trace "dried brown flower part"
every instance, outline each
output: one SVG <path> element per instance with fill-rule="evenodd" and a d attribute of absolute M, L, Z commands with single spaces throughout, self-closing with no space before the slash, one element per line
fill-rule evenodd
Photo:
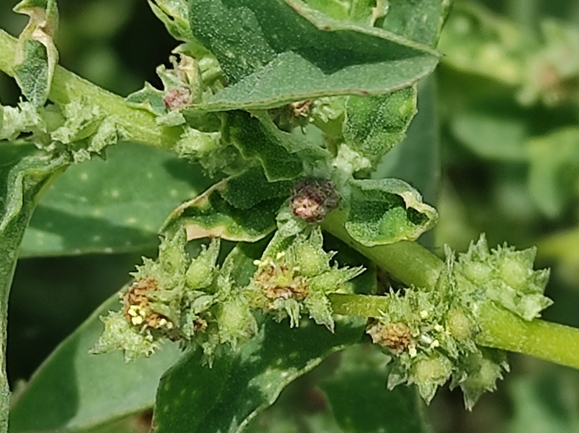
<path fill-rule="evenodd" d="M 313 100 L 306 100 L 302 101 L 298 101 L 288 104 L 289 109 L 292 116 L 298 118 L 303 117 L 301 118 L 306 118 L 309 116 L 313 102 Z"/>
<path fill-rule="evenodd" d="M 207 328 L 208 324 L 206 320 L 200 317 L 196 317 L 194 321 L 194 331 L 197 332 L 204 332 Z"/>
<path fill-rule="evenodd" d="M 330 180 L 313 178 L 308 178 L 302 180 L 295 185 L 292 192 L 291 203 L 291 208 L 294 215 L 308 222 L 321 222 L 329 212 L 338 206 L 340 198 L 335 188 L 334 184 Z"/>
<path fill-rule="evenodd" d="M 158 284 L 154 277 L 151 276 L 135 281 L 131 286 L 129 290 L 123 297 L 123 312 L 126 319 L 134 326 L 143 326 L 156 329 L 164 328 L 168 330 L 172 329 L 174 325 L 167 317 L 155 312 L 150 309 L 148 294 L 152 291 L 158 290 Z"/>
<path fill-rule="evenodd" d="M 395 354 L 399 354 L 405 351 L 410 351 L 415 345 L 411 335 L 411 330 L 407 325 L 401 322 L 384 324 L 380 322 L 374 322 L 368 326 L 366 331 L 372 339 L 373 343 L 378 344 L 390 350 Z"/>
<path fill-rule="evenodd" d="M 295 269 L 290 268 L 284 264 L 274 263 L 271 259 L 261 263 L 260 268 L 256 273 L 254 277 L 254 281 L 261 289 L 266 298 L 272 301 L 278 299 L 289 300 L 287 299 L 303 300 L 309 295 L 307 279 L 304 276 L 295 275 Z"/>

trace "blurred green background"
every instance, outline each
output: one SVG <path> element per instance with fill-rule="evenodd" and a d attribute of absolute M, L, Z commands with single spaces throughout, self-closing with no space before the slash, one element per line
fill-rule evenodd
<path fill-rule="evenodd" d="M 553 269 L 547 293 L 556 303 L 544 313 L 544 318 L 579 327 L 579 101 L 579 0 L 491 0 L 484 2 L 457 1 L 441 39 L 440 50 L 446 55 L 436 74 L 441 140 L 441 183 L 435 186 L 440 222 L 434 233 L 436 253 L 446 244 L 462 251 L 484 231 L 491 246 L 505 242 L 523 248 L 538 245 L 537 266 Z M 50 351 L 103 301 L 129 280 L 129 273 L 142 255 L 153 254 L 156 238 L 153 231 L 133 251 L 115 254 L 89 254 L 65 257 L 26 257 L 19 262 L 14 282 L 9 313 L 8 370 L 12 387 L 27 379 Z M 169 53 L 176 45 L 144 0 L 59 0 L 60 26 L 57 41 L 62 66 L 121 96 L 137 90 L 147 81 L 158 86 L 155 67 L 167 62 Z M 475 432 L 544 433 L 579 432 L 579 372 L 511 354 L 512 371 L 494 394 L 484 395 L 472 412 L 464 412 L 461 393 L 445 390 L 436 397 L 429 410 L 436 432 Z M 308 417 L 316 412 L 315 382 L 334 363 L 333 358 L 288 389 L 280 401 Z M 17 36 L 27 19 L 11 12 L 17 0 L 0 1 L 0 27 Z M 0 73 L 0 104 L 15 105 L 20 94 L 12 79 Z"/>

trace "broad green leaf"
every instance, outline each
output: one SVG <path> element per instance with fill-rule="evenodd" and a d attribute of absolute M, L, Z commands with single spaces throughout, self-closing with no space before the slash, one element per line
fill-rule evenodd
<path fill-rule="evenodd" d="M 318 365 L 325 356 L 357 341 L 364 327 L 358 320 L 351 323 L 338 323 L 334 334 L 310 321 L 301 323 L 299 328 L 290 329 L 287 323 L 267 322 L 256 337 L 247 343 L 236 353 L 224 350 L 214 360 L 211 367 L 201 365 L 201 354 L 196 352 L 170 370 L 160 382 L 154 419 L 157 433 L 201 432 L 205 433 L 230 432 L 240 432 L 258 412 L 271 404 L 288 383 Z"/>
<path fill-rule="evenodd" d="M 305 3 L 317 10 L 333 18 L 341 20 L 345 20 L 362 25 L 369 26 L 374 26 L 377 19 L 382 18 L 386 13 L 389 6 L 387 1 L 383 0 L 348 0 L 344 1 L 340 0 L 304 0 Z"/>
<path fill-rule="evenodd" d="M 385 29 L 414 41 L 423 43 L 434 47 L 436 44 L 447 15 L 450 9 L 453 0 L 423 0 L 418 4 L 410 2 L 406 0 L 389 0 L 387 3 L 387 12 L 381 25 Z"/>
<path fill-rule="evenodd" d="M 104 303 L 72 334 L 52 353 L 34 375 L 23 391 L 13 403 L 10 418 L 10 432 L 43 432 L 55 430 L 61 432 L 76 431 L 108 422 L 112 420 L 150 408 L 154 402 L 156 389 L 161 375 L 180 358 L 182 353 L 177 345 L 167 344 L 149 358 L 143 358 L 129 364 L 125 364 L 121 351 L 98 355 L 89 354 L 103 330 L 103 325 L 99 318 L 110 310 L 117 310 L 120 305 L 118 295 L 115 294 Z"/>
<path fill-rule="evenodd" d="M 268 181 L 261 167 L 255 167 L 249 169 L 240 175 L 232 178 L 227 181 L 226 185 L 221 191 L 222 197 L 232 206 L 239 209 L 249 209 L 261 202 L 274 197 L 289 197 L 293 183 L 288 181 L 272 182 Z"/>
<path fill-rule="evenodd" d="M 236 197 L 227 192 L 229 183 L 233 178 L 228 178 L 216 184 L 201 195 L 194 199 L 181 205 L 174 210 L 164 224 L 163 231 L 174 225 L 185 225 L 188 240 L 210 237 L 218 237 L 228 240 L 244 242 L 254 242 L 261 239 L 274 230 L 276 226 L 276 215 L 282 203 L 286 199 L 285 195 L 280 196 L 285 190 L 285 188 L 272 187 L 269 191 L 274 192 L 273 196 L 265 197 L 258 192 L 255 196 Z M 239 181 L 233 181 L 234 188 L 238 189 L 244 181 L 243 173 Z M 227 201 L 243 207 L 238 208 Z"/>
<path fill-rule="evenodd" d="M 201 175 L 199 166 L 192 166 L 162 151 L 129 143 L 124 143 L 107 149 L 107 160 L 95 159 L 72 167 L 60 178 L 53 185 L 43 198 L 24 237 L 21 253 L 21 257 L 80 254 L 94 252 L 112 252 L 133 251 L 156 246 L 158 241 L 157 232 L 168 213 L 180 203 L 197 195 L 211 183 Z"/>
<path fill-rule="evenodd" d="M 352 96 L 348 99 L 346 106 L 347 117 L 343 127 L 343 133 L 345 141 L 349 148 L 374 164 L 397 144 L 403 140 L 406 131 L 412 119 L 416 113 L 416 88 L 413 86 L 385 95 L 365 98 Z"/>
<path fill-rule="evenodd" d="M 58 173 L 66 168 L 68 161 L 64 158 L 53 159 L 40 155 L 29 155 L 10 165 L 0 167 L 0 432 L 5 433 L 7 429 L 8 407 L 10 395 L 5 369 L 6 336 L 8 301 L 10 289 L 18 255 L 18 251 L 27 225 L 41 193 Z"/>
<path fill-rule="evenodd" d="M 321 388 L 327 397 L 334 416 L 344 433 L 426 433 L 432 431 L 425 421 L 426 414 L 424 405 L 414 387 L 398 387 L 390 391 L 386 389 L 388 375 L 385 363 L 386 356 L 374 346 L 357 345 L 348 348 L 342 353 L 341 364 L 337 372 L 321 384 Z"/>
<path fill-rule="evenodd" d="M 17 50 L 14 69 L 14 76 L 25 97 L 37 107 L 43 106 L 48 97 L 55 68 L 58 62 L 58 53 L 53 40 L 58 24 L 58 12 L 55 0 L 23 0 L 14 7 L 15 12 L 29 15 L 29 22 L 20 35 Z"/>
<path fill-rule="evenodd" d="M 370 162 L 374 166 L 380 159 L 384 155 L 403 139 L 411 121 L 416 113 L 416 86 L 410 86 L 387 95 L 364 97 L 349 96 L 346 107 L 346 120 L 343 126 L 343 136 L 348 147 Z M 433 46 L 436 44 L 440 31 L 448 10 L 450 2 L 445 0 L 430 0 L 422 2 L 420 8 L 405 1 L 396 0 L 387 3 L 387 13 L 381 24 L 383 28 L 412 40 Z M 429 159 L 422 156 L 415 161 L 423 161 Z M 378 3 L 374 9 L 379 8 Z"/>
<path fill-rule="evenodd" d="M 402 179 L 415 187 L 421 194 L 426 202 L 433 203 L 437 202 L 440 177 L 440 139 L 436 85 L 434 77 L 430 76 L 418 84 L 418 112 L 408 128 L 405 139 L 381 160 L 372 176 L 374 178 L 386 178 L 390 177 Z"/>
<path fill-rule="evenodd" d="M 366 27 L 331 18 L 298 0 L 192 0 L 190 13 L 191 24 L 193 35 L 216 56 L 231 85 L 197 107 L 206 110 L 229 110 L 239 108 L 271 108 L 291 101 L 337 95 L 371 95 L 384 94 L 406 87 L 432 72 L 438 60 L 438 54 L 425 45 L 414 42 L 382 29 Z"/>
<path fill-rule="evenodd" d="M 577 197 L 577 190 L 576 186 L 579 178 L 579 128 L 569 127 L 564 129 L 556 130 L 548 135 L 531 139 L 529 143 L 529 157 L 530 161 L 529 178 L 529 189 L 535 202 L 543 213 L 552 218 L 557 217 L 573 197 Z"/>
<path fill-rule="evenodd" d="M 483 8 L 472 3 L 464 3 L 454 8 L 441 34 L 438 48 L 444 55 L 444 63 L 461 71 L 488 77 L 506 84 L 515 85 L 522 82 L 524 71 L 524 57 L 528 43 L 520 29 L 507 20 Z"/>
<path fill-rule="evenodd" d="M 579 414 L 576 407 L 576 402 L 578 397 L 576 376 L 567 371 L 559 371 L 555 370 L 537 377 L 519 378 L 511 383 L 510 390 L 513 412 L 509 425 L 509 432 L 514 433 L 571 433 L 579 431 Z"/>
<path fill-rule="evenodd" d="M 173 38 L 184 41 L 191 40 L 193 37 L 190 27 L 189 18 L 189 8 L 186 0 L 149 0 L 149 4 L 154 13 L 163 23 Z"/>
<path fill-rule="evenodd" d="M 498 160 L 509 161 L 525 161 L 527 158 L 525 146 L 525 141 L 529 134 L 528 127 L 524 117 L 520 116 L 510 107 L 500 104 L 500 106 L 478 107 L 466 107 L 454 116 L 451 120 L 451 128 L 454 135 L 467 147 L 481 157 Z"/>
<path fill-rule="evenodd" d="M 398 179 L 369 179 L 365 180 L 350 180 L 351 189 L 350 208 L 345 227 L 351 237 L 366 246 L 384 245 L 404 240 L 415 240 L 424 232 L 434 226 L 437 218 L 436 210 L 423 202 L 419 193 L 408 184 Z"/>
<path fill-rule="evenodd" d="M 263 166 L 269 180 L 294 179 L 303 173 L 303 167 L 301 159 L 294 153 L 284 147 L 286 141 L 290 140 L 290 134 L 272 128 L 268 128 L 267 119 L 261 121 L 245 112 L 238 111 L 229 114 L 227 120 L 229 139 L 234 143 L 244 157 L 250 159 L 256 158 Z"/>

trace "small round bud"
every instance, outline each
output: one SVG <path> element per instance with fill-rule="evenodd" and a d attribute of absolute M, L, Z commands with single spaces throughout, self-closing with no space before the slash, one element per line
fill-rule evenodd
<path fill-rule="evenodd" d="M 492 267 L 484 263 L 476 261 L 471 261 L 463 264 L 463 272 L 466 277 L 472 282 L 476 284 L 483 284 L 487 282 L 492 276 Z"/>
<path fill-rule="evenodd" d="M 295 248 L 296 259 L 299 269 L 299 273 L 304 276 L 309 277 L 317 275 L 324 271 L 328 268 L 328 255 L 321 249 L 307 243 L 303 243 Z"/>
<path fill-rule="evenodd" d="M 220 307 L 217 317 L 222 341 L 234 341 L 238 339 L 245 339 L 255 332 L 257 326 L 253 315 L 248 305 L 237 299 L 232 299 L 223 303 Z"/>
<path fill-rule="evenodd" d="M 453 337 L 460 341 L 464 341 L 472 337 L 473 331 L 473 326 L 471 322 L 463 310 L 458 308 L 453 308 L 447 313 L 446 318 L 446 325 L 448 330 Z"/>
<path fill-rule="evenodd" d="M 291 208 L 294 215 L 310 223 L 322 221 L 329 212 L 338 206 L 340 198 L 332 182 L 324 179 L 307 178 L 302 180 L 295 185 L 292 192 L 291 203 Z"/>
<path fill-rule="evenodd" d="M 443 385 L 448 379 L 452 372 L 452 363 L 447 357 L 435 351 L 430 357 L 418 360 L 413 366 L 414 381 L 417 385 L 422 396 L 428 403 L 431 400 L 435 393 L 437 387 Z"/>
<path fill-rule="evenodd" d="M 526 288 L 528 279 L 532 271 L 527 265 L 527 264 L 516 256 L 509 257 L 504 257 L 499 264 L 499 275 L 504 282 L 513 288 L 518 290 L 522 290 Z"/>

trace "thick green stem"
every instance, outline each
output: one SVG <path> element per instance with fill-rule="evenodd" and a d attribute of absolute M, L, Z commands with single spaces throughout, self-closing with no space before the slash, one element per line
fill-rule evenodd
<path fill-rule="evenodd" d="M 509 311 L 491 304 L 483 304 L 477 313 L 482 331 L 477 337 L 477 343 L 484 346 L 522 353 L 563 365 L 579 368 L 579 329 L 540 320 L 526 321 Z M 344 228 L 344 215 L 333 212 L 324 223 L 324 228 L 366 256 L 403 283 L 429 289 L 433 289 L 444 266 L 444 262 L 417 243 L 409 242 L 401 242 L 390 245 L 371 247 L 365 247 L 351 238 Z M 387 309 L 389 297 L 356 295 L 331 294 L 330 298 L 333 310 L 336 314 L 353 315 L 368 317 L 380 317 L 380 310 Z"/>
<path fill-rule="evenodd" d="M 345 229 L 346 214 L 341 211 L 334 211 L 327 216 L 323 223 L 323 228 L 349 245 L 370 259 L 397 279 L 408 285 L 424 288 L 434 288 L 440 274 L 444 267 L 444 263 L 436 256 L 416 242 L 409 242 L 405 241 L 387 245 L 367 247 L 352 239 Z"/>
<path fill-rule="evenodd" d="M 579 329 L 541 320 L 527 321 L 507 310 L 491 303 L 480 305 L 476 313 L 481 330 L 476 339 L 477 344 L 488 347 L 496 348 L 529 355 L 555 363 L 579 369 Z M 341 294 L 336 293 L 329 295 L 333 311 L 338 314 L 366 317 L 379 317 L 382 310 L 387 310 L 389 302 L 389 296 L 376 296 Z"/>
<path fill-rule="evenodd" d="M 526 321 L 512 313 L 493 304 L 482 305 L 478 315 L 482 331 L 477 337 L 477 343 L 482 345 L 530 355 L 552 362 L 570 367 L 579 368 L 579 329 L 541 320 Z"/>
<path fill-rule="evenodd" d="M 173 149 L 182 131 L 180 127 L 162 127 L 156 124 L 155 116 L 143 110 L 135 109 L 126 105 L 123 98 L 107 91 L 63 68 L 58 66 L 55 71 L 49 95 L 49 99 L 53 102 L 60 105 L 69 103 L 73 101 L 79 101 L 83 98 L 88 99 L 92 105 L 98 106 L 110 117 L 115 120 L 118 126 L 124 131 L 126 140 L 140 143 L 169 150 Z M 17 40 L 4 31 L 0 29 L 0 70 L 13 77 L 14 58 Z"/>
<path fill-rule="evenodd" d="M 388 307 L 389 303 L 389 296 L 376 296 L 349 294 L 342 294 L 334 293 L 329 295 L 329 299 L 332 305 L 332 311 L 337 314 L 346 315 L 351 315 L 365 317 L 380 317 L 381 311 L 385 311 Z"/>

